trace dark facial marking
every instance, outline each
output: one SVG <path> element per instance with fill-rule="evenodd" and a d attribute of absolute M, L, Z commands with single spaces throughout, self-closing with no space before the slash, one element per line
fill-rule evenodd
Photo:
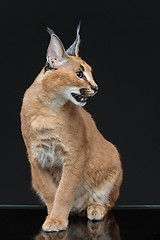
<path fill-rule="evenodd" d="M 83 72 L 85 70 L 83 66 L 81 65 L 80 64 L 80 68 Z"/>

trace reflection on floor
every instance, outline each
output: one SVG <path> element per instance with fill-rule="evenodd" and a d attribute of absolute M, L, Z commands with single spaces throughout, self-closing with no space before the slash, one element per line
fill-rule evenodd
<path fill-rule="evenodd" d="M 68 227 L 67 231 L 63 231 L 58 233 L 45 233 L 42 231 L 36 236 L 35 236 L 34 240 L 39 240 L 46 239 L 44 240 L 53 239 L 70 240 L 81 239 L 85 240 L 92 239 L 92 240 L 97 239 L 101 240 L 102 239 L 106 239 L 111 240 L 113 239 L 120 240 L 120 234 L 118 225 L 115 220 L 113 214 L 109 214 L 103 221 L 93 221 L 95 222 L 85 219 L 87 218 L 72 218 Z"/>
<path fill-rule="evenodd" d="M 41 225 L 45 219 L 46 213 L 46 209 L 8 209 L 2 208 L 4 209 L 0 209 L 0 239 L 7 240 L 17 240 L 21 239 L 26 240 L 32 239 L 33 240 L 87 240 L 121 240 L 128 240 L 132 239 L 141 240 L 145 239 L 152 240 L 160 240 L 160 209 L 124 209 L 114 210 L 105 217 L 103 221 L 95 221 L 93 222 L 88 220 L 84 217 L 70 217 L 68 229 L 65 231 L 49 233 L 46 233 L 41 230 Z"/>

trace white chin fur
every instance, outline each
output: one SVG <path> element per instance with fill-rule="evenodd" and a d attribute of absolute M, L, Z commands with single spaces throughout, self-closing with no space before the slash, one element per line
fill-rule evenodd
<path fill-rule="evenodd" d="M 86 105 L 86 102 L 78 102 L 75 100 L 76 103 L 75 104 L 79 106 L 83 106 L 82 107 Z M 73 101 L 72 100 L 72 102 L 73 102 Z"/>
<path fill-rule="evenodd" d="M 76 87 L 72 87 L 68 89 L 65 91 L 65 97 L 69 100 L 75 104 L 79 106 L 83 106 L 81 107 L 85 106 L 86 102 L 80 102 L 76 101 L 76 100 L 71 94 L 71 93 L 80 94 L 79 90 L 80 89 Z"/>

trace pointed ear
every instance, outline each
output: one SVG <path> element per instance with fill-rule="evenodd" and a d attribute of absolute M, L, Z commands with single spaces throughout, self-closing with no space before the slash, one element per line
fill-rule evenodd
<path fill-rule="evenodd" d="M 48 63 L 51 68 L 57 68 L 61 65 L 66 61 L 67 61 L 68 57 L 67 53 L 66 53 L 63 45 L 60 39 L 59 39 L 57 35 L 55 35 L 52 31 L 51 36 L 51 37 L 47 52 L 46 58 Z"/>
<path fill-rule="evenodd" d="M 77 27 L 77 31 L 76 38 L 72 45 L 68 48 L 66 52 L 68 55 L 77 56 L 78 56 L 79 51 L 80 39 L 80 34 L 79 34 L 81 22 L 79 22 L 79 25 Z"/>

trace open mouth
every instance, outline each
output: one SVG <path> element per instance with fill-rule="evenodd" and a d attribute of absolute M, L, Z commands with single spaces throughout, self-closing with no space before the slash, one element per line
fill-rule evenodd
<path fill-rule="evenodd" d="M 86 102 L 87 101 L 87 97 L 85 97 L 82 95 L 77 94 L 73 93 L 70 94 L 75 98 L 77 102 Z"/>

